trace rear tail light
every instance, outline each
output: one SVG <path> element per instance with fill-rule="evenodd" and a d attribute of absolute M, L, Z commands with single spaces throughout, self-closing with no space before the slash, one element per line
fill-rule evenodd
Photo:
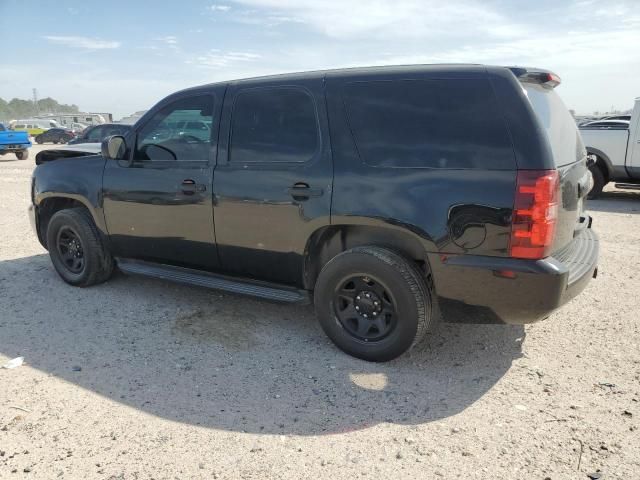
<path fill-rule="evenodd" d="M 549 256 L 554 239 L 558 214 L 558 203 L 560 186 L 558 172 L 554 170 L 528 171 L 518 171 L 513 213 L 510 249 L 510 256 L 516 258 L 539 259 Z"/>

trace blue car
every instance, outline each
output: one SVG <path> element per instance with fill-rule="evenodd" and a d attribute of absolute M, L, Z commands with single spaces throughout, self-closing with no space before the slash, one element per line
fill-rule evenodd
<path fill-rule="evenodd" d="M 4 124 L 0 123 L 0 156 L 9 153 L 14 153 L 19 160 L 23 160 L 28 158 L 28 150 L 32 145 L 29 139 L 28 133 L 25 131 L 15 131 L 7 129 Z"/>

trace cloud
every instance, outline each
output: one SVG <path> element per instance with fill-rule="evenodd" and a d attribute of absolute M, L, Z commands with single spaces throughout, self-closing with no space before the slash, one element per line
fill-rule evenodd
<path fill-rule="evenodd" d="M 77 48 L 93 50 L 108 49 L 116 49 L 121 46 L 121 42 L 117 41 L 110 41 L 87 37 L 77 36 L 44 36 L 45 39 L 52 43 L 65 46 Z"/>
<path fill-rule="evenodd" d="M 315 30 L 330 37 L 339 38 L 357 38 L 362 36 L 381 38 L 423 38 L 447 36 L 467 36 L 478 34 L 501 38 L 523 33 L 524 26 L 513 21 L 507 22 L 503 14 L 476 0 L 465 0 L 457 2 L 443 2 L 436 0 L 409 0 L 390 2 L 382 0 L 354 0 L 350 2 L 339 0 L 326 0 L 322 2 L 315 0 L 237 0 L 243 5 L 257 9 L 255 19 L 263 18 L 267 22 L 275 18 L 305 23 Z"/>
<path fill-rule="evenodd" d="M 176 36 L 165 36 L 163 37 L 158 37 L 154 39 L 161 42 L 162 42 L 168 45 L 175 45 L 179 42 Z"/>
<path fill-rule="evenodd" d="M 227 12 L 232 9 L 231 8 L 230 6 L 221 4 L 214 4 L 209 7 L 209 10 L 214 11 Z"/>
<path fill-rule="evenodd" d="M 232 51 L 224 52 L 216 49 L 212 49 L 208 53 L 186 60 L 185 63 L 207 68 L 215 68 L 228 67 L 234 64 L 257 61 L 263 57 L 256 53 L 250 52 Z"/>

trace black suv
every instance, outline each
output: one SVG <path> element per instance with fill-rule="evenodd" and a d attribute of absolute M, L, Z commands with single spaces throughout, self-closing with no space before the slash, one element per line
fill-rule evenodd
<path fill-rule="evenodd" d="M 581 291 L 597 271 L 598 243 L 583 205 L 592 183 L 586 163 L 586 153 L 572 117 L 554 90 L 560 78 L 546 71 L 517 68 L 457 65 L 384 67 L 291 74 L 212 84 L 173 93 L 149 111 L 126 135 L 106 138 L 98 155 L 73 149 L 40 152 L 33 180 L 31 216 L 40 242 L 48 249 L 54 266 L 64 281 L 80 287 L 107 281 L 116 265 L 125 273 L 145 275 L 287 302 L 313 301 L 323 330 L 343 351 L 366 360 L 385 361 L 402 354 L 427 332 L 437 317 L 460 322 L 529 323 L 545 317 Z"/>
<path fill-rule="evenodd" d="M 122 124 L 100 124 L 87 127 L 80 135 L 68 142 L 69 144 L 96 143 L 100 143 L 106 137 L 114 135 L 124 135 L 131 129 L 130 125 Z"/>

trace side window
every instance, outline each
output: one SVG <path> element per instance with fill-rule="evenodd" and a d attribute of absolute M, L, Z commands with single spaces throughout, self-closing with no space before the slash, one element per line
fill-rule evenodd
<path fill-rule="evenodd" d="M 211 144 L 211 130 L 213 122 L 213 99 L 211 95 L 201 95 L 179 99 L 169 104 L 153 116 L 138 133 L 136 148 L 134 154 L 134 160 L 147 161 L 208 161 Z"/>
<path fill-rule="evenodd" d="M 230 161 L 236 163 L 273 162 L 304 162 L 310 159 L 319 147 L 319 130 L 314 102 L 311 96 L 301 89 L 293 87 L 274 87 L 244 90 L 236 98 L 233 111 L 230 147 Z"/>
<path fill-rule="evenodd" d="M 87 136 L 87 139 L 95 142 L 99 142 L 102 141 L 102 129 L 99 127 L 95 127 L 90 130 Z"/>
<path fill-rule="evenodd" d="M 430 80 L 404 80 L 357 82 L 346 85 L 343 93 L 349 121 L 360 156 L 366 164 L 378 167 L 403 168 L 480 169 L 510 170 L 515 168 L 514 154 L 505 124 L 488 80 L 484 79 L 434 79 Z"/>

